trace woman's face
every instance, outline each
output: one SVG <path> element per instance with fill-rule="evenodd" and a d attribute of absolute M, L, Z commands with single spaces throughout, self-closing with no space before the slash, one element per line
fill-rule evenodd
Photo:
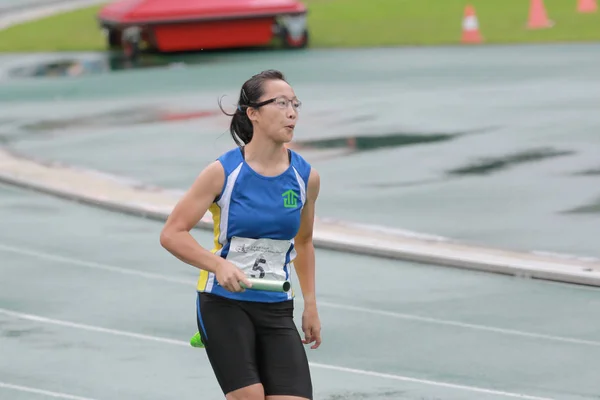
<path fill-rule="evenodd" d="M 272 140 L 278 143 L 289 143 L 293 138 L 294 129 L 298 118 L 298 110 L 300 103 L 291 87 L 287 82 L 280 80 L 270 80 L 265 82 L 263 88 L 265 94 L 256 102 L 258 103 L 273 99 L 275 100 L 256 109 L 252 108 L 248 108 L 248 115 L 255 127 L 255 133 L 258 131 L 266 135 Z"/>

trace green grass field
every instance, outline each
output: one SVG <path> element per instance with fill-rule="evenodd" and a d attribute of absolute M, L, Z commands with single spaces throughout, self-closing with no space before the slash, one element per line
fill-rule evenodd
<path fill-rule="evenodd" d="M 309 6 L 309 27 L 311 35 L 311 47 L 371 47 L 378 46 L 460 44 L 462 18 L 465 6 L 470 3 L 475 7 L 481 31 L 486 43 L 529 43 L 585 41 L 600 41 L 600 12 L 593 14 L 580 14 L 576 12 L 577 0 L 544 0 L 548 16 L 555 24 L 551 29 L 531 30 L 526 29 L 530 0 L 303 0 Z M 106 48 L 104 38 L 98 28 L 95 16 L 100 7 L 96 6 L 12 27 L 0 32 L 0 52 L 49 51 L 71 51 L 102 50 Z"/>
<path fill-rule="evenodd" d="M 60 51 L 75 51 L 102 50 L 106 49 L 104 37 L 99 29 L 95 16 L 101 6 L 94 6 L 45 18 L 35 21 L 14 26 L 0 32 L 0 52 Z"/>
<path fill-rule="evenodd" d="M 535 30 L 526 29 L 529 12 L 529 0 L 317 0 L 309 1 L 311 13 L 309 23 L 313 38 L 313 45 L 319 47 L 419 45 L 460 44 L 462 20 L 465 6 L 470 3 L 475 7 L 481 33 L 487 43 L 520 43 L 543 42 L 594 41 L 600 40 L 600 13 L 590 14 L 580 14 L 576 12 L 577 0 L 545 0 L 547 15 L 556 24 L 551 29 Z"/>

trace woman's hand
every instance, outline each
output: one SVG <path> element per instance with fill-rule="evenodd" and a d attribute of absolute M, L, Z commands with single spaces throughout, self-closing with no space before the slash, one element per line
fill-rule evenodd
<path fill-rule="evenodd" d="M 220 285 L 230 292 L 242 292 L 245 290 L 240 284 L 242 281 L 246 287 L 250 289 L 251 284 L 245 274 L 236 266 L 229 261 L 223 260 L 218 265 L 216 272 L 216 278 Z"/>
<path fill-rule="evenodd" d="M 309 344 L 315 342 L 311 349 L 316 349 L 320 346 L 321 342 L 321 326 L 319 317 L 316 305 L 310 305 L 305 307 L 302 317 L 302 329 L 304 333 L 305 337 L 302 341 L 305 344 Z"/>

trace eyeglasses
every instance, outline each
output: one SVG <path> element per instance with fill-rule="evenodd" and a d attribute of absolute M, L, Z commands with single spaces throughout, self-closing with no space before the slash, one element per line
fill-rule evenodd
<path fill-rule="evenodd" d="M 290 100 L 285 97 L 281 96 L 266 100 L 262 102 L 252 105 L 252 107 L 257 108 L 272 103 L 274 103 L 277 108 L 284 109 L 288 108 L 289 105 L 292 104 L 292 106 L 295 110 L 299 110 L 301 108 L 302 102 L 297 99 Z"/>

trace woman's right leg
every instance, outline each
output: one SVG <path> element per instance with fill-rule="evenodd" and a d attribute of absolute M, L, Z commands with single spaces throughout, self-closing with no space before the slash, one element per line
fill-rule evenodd
<path fill-rule="evenodd" d="M 205 293 L 199 293 L 197 300 L 197 323 L 207 355 L 219 384 L 223 392 L 228 400 L 264 400 L 264 391 L 261 383 L 255 354 L 256 350 L 255 328 L 248 315 L 236 301 Z"/>
<path fill-rule="evenodd" d="M 261 384 L 257 384 L 249 386 L 228 393 L 226 396 L 226 400 L 264 400 L 265 398 L 263 387 Z"/>

